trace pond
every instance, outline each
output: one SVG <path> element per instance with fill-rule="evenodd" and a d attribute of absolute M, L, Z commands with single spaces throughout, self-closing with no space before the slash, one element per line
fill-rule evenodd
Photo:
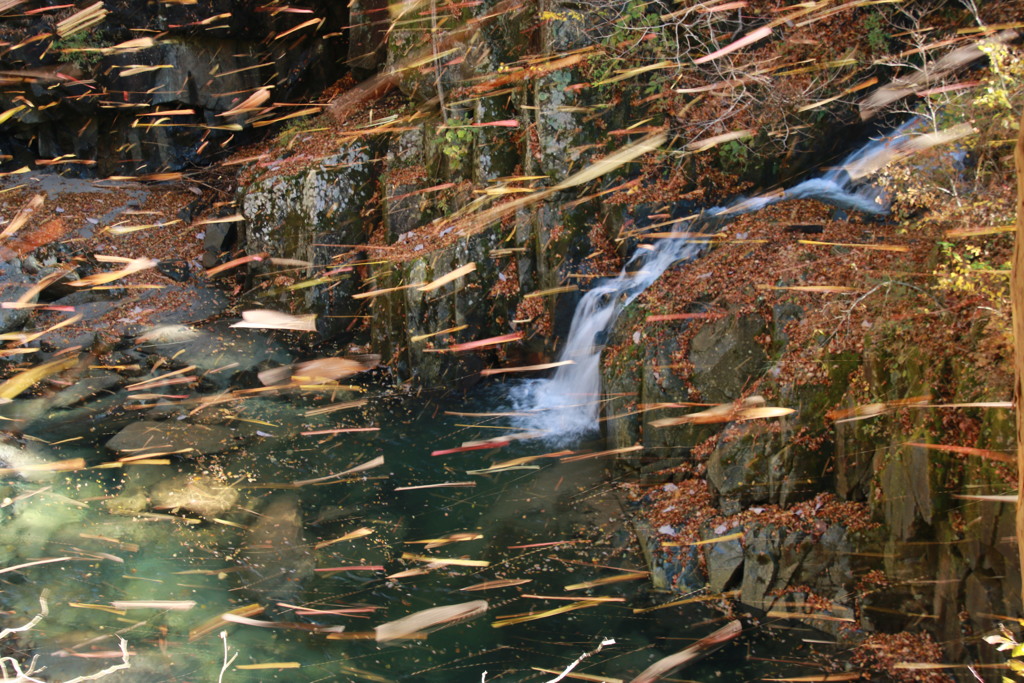
<path fill-rule="evenodd" d="M 83 458 L 88 468 L 65 472 L 23 470 L 3 483 L 1 566 L 30 565 L 0 574 L 2 625 L 19 626 L 38 614 L 42 595 L 48 612 L 33 628 L 4 640 L 4 655 L 37 656 L 41 680 L 66 681 L 119 663 L 118 636 L 128 641 L 130 668 L 105 677 L 111 681 L 547 681 L 607 639 L 614 639 L 571 671 L 578 681 L 631 680 L 652 663 L 684 648 L 731 621 L 718 599 L 653 590 L 608 456 L 567 461 L 543 455 L 565 451 L 537 439 L 516 440 L 504 384 L 493 384 L 457 400 L 438 400 L 379 388 L 286 391 L 220 404 L 162 399 L 157 407 L 137 411 L 120 390 L 97 394 L 77 407 L 53 408 L 28 422 L 20 443 L 7 443 L 7 456 L 62 461 Z M 802 664 L 830 639 L 803 627 L 744 620 L 743 636 L 671 680 L 741 680 L 809 672 Z M 211 425 L 232 430 L 220 453 L 173 452 L 179 428 L 200 433 Z M 104 445 L 126 426 L 143 418 L 151 435 L 141 444 L 113 452 Z M 460 605 L 455 614 L 428 612 L 414 625 L 380 626 L 431 608 Z M 572 443 L 575 453 L 600 452 L 601 443 Z"/>

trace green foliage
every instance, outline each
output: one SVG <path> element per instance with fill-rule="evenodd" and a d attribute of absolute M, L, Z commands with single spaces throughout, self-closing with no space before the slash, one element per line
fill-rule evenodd
<path fill-rule="evenodd" d="M 732 140 L 723 144 L 718 147 L 719 160 L 723 169 L 727 171 L 740 174 L 745 170 L 750 159 L 750 148 L 740 140 Z"/>
<path fill-rule="evenodd" d="M 59 61 L 68 64 L 72 64 L 86 72 L 101 61 L 103 57 L 103 53 L 92 50 L 108 47 L 113 43 L 106 39 L 102 31 L 93 32 L 83 30 L 66 37 L 57 39 L 52 42 L 50 49 L 55 52 Z"/>
<path fill-rule="evenodd" d="M 997 646 L 997 650 L 1001 651 L 1005 651 L 1009 650 L 1009 659 L 1007 663 L 1008 668 L 1019 675 L 1024 674 L 1024 644 L 1017 642 L 1014 636 L 1004 625 L 1000 625 L 1000 634 L 995 634 L 984 637 L 985 642 Z M 1001 679 L 1005 683 L 1015 683 L 1020 680 L 1004 676 Z"/>
<path fill-rule="evenodd" d="M 874 12 L 865 18 L 863 23 L 863 27 L 866 33 L 866 39 L 871 52 L 875 54 L 886 54 L 889 50 L 889 41 L 891 36 L 886 30 L 886 21 L 883 15 L 879 12 Z"/>
<path fill-rule="evenodd" d="M 327 129 L 324 127 L 316 125 L 323 122 L 320 117 L 304 117 L 290 120 L 284 126 L 277 135 L 275 143 L 281 146 L 288 148 L 298 139 L 301 134 L 314 132 Z"/>
<path fill-rule="evenodd" d="M 459 172 L 465 168 L 470 159 L 474 132 L 469 126 L 469 119 L 461 116 L 454 118 L 449 118 L 448 124 L 442 127 L 442 133 L 443 137 L 442 150 L 448 161 L 449 169 L 453 172 Z"/>
<path fill-rule="evenodd" d="M 630 0 L 616 19 L 607 23 L 608 27 L 598 41 L 602 49 L 589 59 L 590 79 L 600 89 L 607 89 L 615 82 L 618 71 L 668 59 L 673 59 L 676 51 L 671 48 L 658 5 L 651 0 Z M 643 95 L 652 95 L 662 91 L 669 83 L 671 69 L 656 69 L 636 78 L 642 78 L 646 85 L 643 90 Z M 605 97 L 608 93 L 603 91 L 600 96 Z"/>

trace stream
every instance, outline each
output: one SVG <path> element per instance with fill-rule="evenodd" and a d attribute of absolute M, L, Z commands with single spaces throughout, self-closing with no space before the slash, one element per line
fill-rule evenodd
<path fill-rule="evenodd" d="M 17 649 L 39 655 L 46 680 L 68 680 L 118 662 L 117 635 L 129 641 L 131 669 L 105 678 L 129 681 L 215 681 L 225 659 L 237 655 L 222 677 L 226 681 L 413 681 L 548 680 L 578 657 L 609 637 L 617 641 L 575 669 L 598 680 L 629 680 L 652 662 L 721 626 L 728 617 L 697 602 L 648 611 L 680 596 L 651 590 L 623 505 L 599 458 L 566 463 L 548 459 L 487 474 L 466 474 L 492 464 L 545 453 L 536 440 L 433 457 L 431 452 L 490 437 L 508 419 L 481 415 L 506 408 L 502 385 L 482 388 L 458 403 L 443 404 L 371 389 L 357 416 L 307 416 L 313 400 L 304 395 L 250 399 L 235 414 L 248 422 L 234 430 L 237 442 L 218 455 L 73 472 L 27 476 L 28 481 L 4 485 L 2 565 L 66 558 L 4 575 L 0 605 L 12 623 L 25 622 L 39 611 L 39 596 L 44 595 L 50 611 L 33 630 L 17 639 Z M 808 628 L 751 628 L 738 644 L 687 670 L 688 680 L 712 680 L 729 671 L 728 681 L 801 670 L 791 665 L 756 661 L 806 647 L 800 639 L 822 640 Z M 486 599 L 487 613 L 437 631 L 385 644 L 374 641 L 374 627 L 425 609 Z M 95 425 L 81 424 L 83 438 L 48 448 L 62 459 L 82 457 L 95 466 L 111 460 L 101 445 L 126 417 L 115 410 Z M 255 603 L 264 609 L 250 618 L 276 627 L 219 622 L 217 616 Z M 381 430 L 316 437 L 294 433 L 335 427 L 339 424 L 376 424 Z M 539 613 L 571 605 L 579 609 L 523 623 L 497 626 L 504 617 Z M 330 476 L 382 456 L 385 464 L 350 476 Z M 519 584 L 480 590 L 466 590 L 499 579 Z M 471 562 L 433 566 L 412 556 Z M 25 434 L 47 434 L 45 418 Z M 614 581 L 585 589 L 573 585 L 603 579 Z M 407 490 L 399 488 L 448 483 L 461 485 Z M 601 444 L 582 442 L 576 451 L 599 449 Z M 605 598 L 580 608 L 577 598 Z M 341 633 L 304 630 L 345 626 Z"/>

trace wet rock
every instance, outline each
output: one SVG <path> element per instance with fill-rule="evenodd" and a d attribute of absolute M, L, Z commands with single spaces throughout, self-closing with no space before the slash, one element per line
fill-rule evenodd
<path fill-rule="evenodd" d="M 233 225 L 226 223 L 213 223 L 205 226 L 203 238 L 204 242 L 203 267 L 208 269 L 216 266 L 224 250 L 228 248 L 230 243 L 235 236 L 236 230 Z"/>
<path fill-rule="evenodd" d="M 378 203 L 372 200 L 379 190 L 378 181 L 381 174 L 380 149 L 375 145 L 361 141 L 341 145 L 336 153 L 293 175 L 274 174 L 258 180 L 240 190 L 239 205 L 244 218 L 245 243 L 249 253 L 267 252 L 274 255 L 308 261 L 321 268 L 342 265 L 335 259 L 350 251 L 349 245 L 364 244 L 368 239 L 367 226 L 379 223 Z M 323 315 L 323 334 L 330 336 L 343 330 L 346 324 L 342 316 L 354 313 L 359 303 L 350 297 L 358 285 L 358 277 L 347 275 L 340 280 L 303 289 L 299 301 L 305 311 Z M 296 301 L 296 291 L 280 290 L 279 295 L 281 302 L 292 306 Z"/>
<path fill-rule="evenodd" d="M 22 272 L 21 264 L 18 259 L 5 260 L 0 265 L 0 296 L 5 301 L 16 301 L 32 283 L 32 278 Z M 6 333 L 20 328 L 27 322 L 31 309 L 0 308 L 0 333 Z M 38 297 L 31 298 L 30 303 L 34 303 Z"/>
<path fill-rule="evenodd" d="M 288 493 L 275 495 L 261 510 L 259 518 L 253 523 L 245 536 L 239 556 L 239 561 L 249 584 L 248 590 L 256 594 L 262 604 L 273 605 L 277 602 L 297 603 L 302 587 L 302 583 L 313 575 L 314 561 L 303 534 L 303 517 L 297 496 Z"/>
<path fill-rule="evenodd" d="M 159 273 L 177 282 L 184 282 L 189 279 L 191 272 L 190 266 L 186 260 L 179 259 L 173 260 L 162 260 L 157 264 L 156 268 Z"/>
<path fill-rule="evenodd" d="M 61 459 L 59 455 L 40 444 L 19 444 L 9 441 L 0 441 L 0 468 L 10 468 L 23 469 L 18 475 L 30 481 L 46 481 L 54 478 L 59 473 L 51 471 L 34 471 L 35 468 L 49 464 Z"/>
<path fill-rule="evenodd" d="M 758 315 L 733 314 L 703 325 L 694 336 L 689 349 L 689 359 L 693 365 L 692 383 L 699 391 L 703 400 L 710 403 L 723 403 L 733 401 L 740 397 L 745 386 L 762 374 L 766 368 L 767 359 L 761 343 L 756 339 L 767 331 L 764 319 Z"/>
<path fill-rule="evenodd" d="M 136 455 L 151 453 L 191 449 L 197 454 L 208 454 L 219 453 L 228 449 L 235 445 L 234 432 L 227 427 L 191 424 L 181 421 L 141 421 L 130 424 L 119 432 L 105 444 L 108 449 L 120 453 Z"/>
<path fill-rule="evenodd" d="M 59 408 L 68 407 L 87 400 L 98 394 L 121 384 L 123 380 L 118 374 L 110 372 L 97 372 L 87 377 L 81 378 L 73 385 L 55 395 L 52 400 L 52 405 Z"/>
<path fill-rule="evenodd" d="M 736 539 L 712 543 L 705 546 L 703 551 L 707 572 L 707 583 L 711 593 L 721 593 L 729 589 L 737 578 L 742 575 L 742 569 L 745 555 L 741 539 Z M 703 541 L 719 535 L 708 529 L 702 536 Z"/>
<path fill-rule="evenodd" d="M 186 365 L 193 365 L 203 372 L 203 379 L 219 388 L 229 387 L 239 375 L 253 370 L 265 363 L 270 362 L 280 365 L 291 363 L 294 357 L 285 347 L 258 330 L 229 328 L 230 322 L 220 322 L 203 328 L 184 325 L 165 325 L 149 328 L 137 338 L 140 350 L 161 355 L 174 355 L 177 362 Z"/>
<path fill-rule="evenodd" d="M 238 489 L 226 485 L 211 477 L 199 475 L 189 475 L 161 481 L 152 492 L 152 502 L 155 507 L 174 510 L 185 509 L 203 516 L 210 517 L 222 514 L 233 508 L 239 498 Z"/>

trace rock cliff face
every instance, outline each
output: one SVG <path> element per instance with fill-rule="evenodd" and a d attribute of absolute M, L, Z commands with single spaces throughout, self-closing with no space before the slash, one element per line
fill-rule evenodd
<path fill-rule="evenodd" d="M 63 172 L 88 176 L 131 175 L 203 166 L 224 155 L 232 143 L 254 139 L 246 114 L 222 115 L 261 87 L 273 89 L 272 102 L 287 102 L 316 95 L 340 76 L 349 53 L 343 29 L 349 17 L 345 5 L 331 2 L 307 3 L 314 17 L 322 20 L 315 39 L 309 30 L 281 36 L 298 23 L 292 14 L 271 11 L 261 3 L 245 0 L 201 4 L 171 3 L 105 2 L 103 20 L 94 27 L 64 36 L 58 24 L 78 10 L 67 9 L 3 19 L 0 36 L 14 46 L 5 52 L 2 63 L 8 80 L 15 79 L 24 87 L 2 89 L 0 104 L 4 111 L 23 106 L 0 133 L 0 154 L 9 155 L 5 171 L 66 156 L 74 160 L 61 165 Z M 177 112 L 161 119 L 160 111 Z"/>
<path fill-rule="evenodd" d="M 987 347 L 994 313 L 978 312 L 969 320 L 948 317 L 940 327 L 921 328 L 919 317 L 943 316 L 920 287 L 854 275 L 843 282 L 858 288 L 851 301 L 838 292 L 797 292 L 805 282 L 831 277 L 838 262 L 861 263 L 849 250 L 833 247 L 830 254 L 814 253 L 785 231 L 790 211 L 814 212 L 833 235 L 877 229 L 850 221 L 828 221 L 820 209 L 807 206 L 746 219 L 731 232 L 749 235 L 665 275 L 620 317 L 604 361 L 608 448 L 642 444 L 642 455 L 619 463 L 640 480 L 631 493 L 644 509 L 638 527 L 658 582 L 667 587 L 730 593 L 743 604 L 776 615 L 797 615 L 845 640 L 865 632 L 930 631 L 952 658 L 998 659 L 986 648 L 974 648 L 967 635 L 996 627 L 995 615 L 1020 613 L 1020 574 L 1013 537 L 1013 506 L 972 494 L 1012 490 L 1014 429 L 1005 399 L 1012 394 L 1006 346 Z M 674 419 L 667 417 L 712 404 L 729 404 L 754 397 L 794 411 L 778 419 Z M 935 254 L 910 242 L 905 263 L 924 270 L 934 266 Z M 680 321 L 650 322 L 648 314 L 689 313 Z"/>

